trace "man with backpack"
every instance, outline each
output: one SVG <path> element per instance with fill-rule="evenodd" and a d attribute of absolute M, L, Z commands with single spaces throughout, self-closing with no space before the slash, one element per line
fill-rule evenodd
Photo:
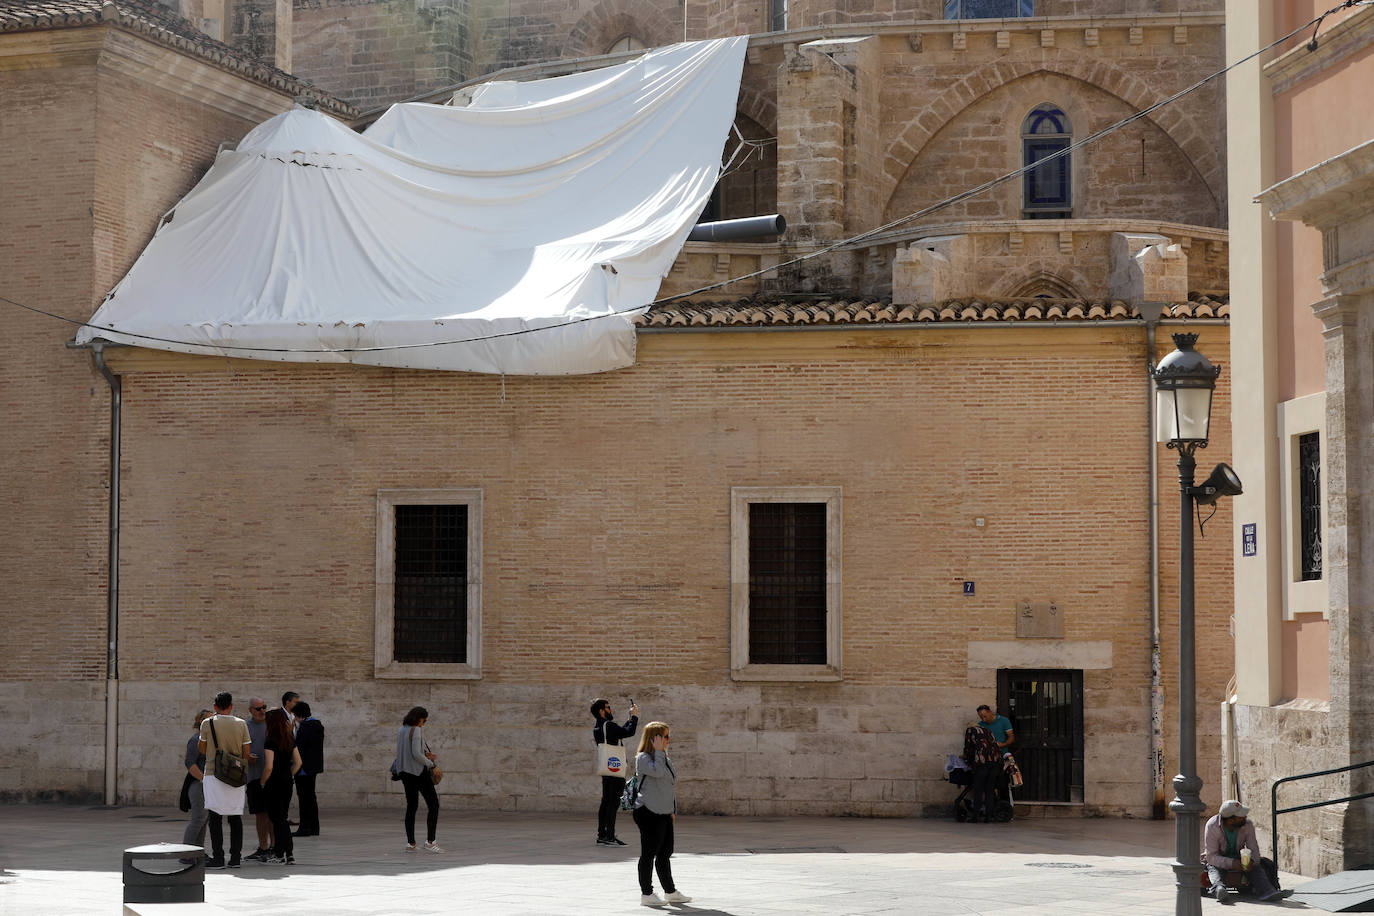
<path fill-rule="evenodd" d="M 239 868 L 243 837 L 242 813 L 245 801 L 246 767 L 251 753 L 251 739 L 246 722 L 232 715 L 233 699 L 229 692 L 220 692 L 213 701 L 215 715 L 204 720 L 201 724 L 198 749 L 206 761 L 203 783 L 204 797 L 213 852 L 204 864 L 207 868 Z M 224 781 L 217 773 L 216 757 L 222 752 L 236 758 L 241 779 L 236 786 Z M 228 817 L 231 837 L 229 860 L 225 862 L 222 832 L 222 817 Z"/>

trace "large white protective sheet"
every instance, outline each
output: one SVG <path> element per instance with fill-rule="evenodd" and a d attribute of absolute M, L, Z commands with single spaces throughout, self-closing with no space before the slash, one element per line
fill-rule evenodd
<path fill-rule="evenodd" d="M 361 136 L 319 112 L 297 109 L 258 125 L 231 151 L 222 152 L 203 179 L 171 212 L 128 274 L 113 289 L 76 341 L 100 339 L 174 351 L 287 361 L 359 363 L 384 366 L 531 375 L 591 373 L 629 366 L 636 352 L 632 318 L 651 302 L 713 187 L 736 105 L 746 37 L 668 46 L 614 67 L 528 83 L 496 82 L 478 87 L 469 106 L 395 105 Z"/>

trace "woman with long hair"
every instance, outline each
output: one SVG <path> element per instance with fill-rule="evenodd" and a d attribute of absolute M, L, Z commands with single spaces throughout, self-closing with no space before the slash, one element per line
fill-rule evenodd
<path fill-rule="evenodd" d="M 638 863 L 638 877 L 641 890 L 641 904 L 645 906 L 660 906 L 670 903 L 686 903 L 693 899 L 677 891 L 672 875 L 670 859 L 673 853 L 675 810 L 675 771 L 666 751 L 671 737 L 669 725 L 655 720 L 644 727 L 640 740 L 636 762 L 636 777 L 640 780 L 633 818 L 640 831 L 641 854 Z M 656 869 L 665 897 L 659 897 L 653 890 L 652 875 Z"/>
<path fill-rule="evenodd" d="M 302 766 L 300 755 L 295 746 L 287 714 L 282 708 L 274 708 L 266 713 L 265 762 L 260 782 L 267 802 L 267 811 L 272 824 L 274 843 L 270 853 L 263 861 L 294 866 L 294 850 L 292 836 L 288 822 L 288 810 L 291 802 L 293 777 Z"/>
<path fill-rule="evenodd" d="M 398 732 L 396 764 L 405 792 L 407 802 L 404 821 L 407 841 L 406 852 L 416 851 L 415 820 L 419 798 L 423 794 L 427 808 L 427 840 L 424 845 L 426 852 L 437 853 L 444 851 L 435 843 L 438 818 L 439 804 L 431 770 L 435 765 L 435 755 L 430 752 L 424 741 L 422 730 L 428 718 L 428 711 L 423 706 L 416 706 L 407 713 Z"/>

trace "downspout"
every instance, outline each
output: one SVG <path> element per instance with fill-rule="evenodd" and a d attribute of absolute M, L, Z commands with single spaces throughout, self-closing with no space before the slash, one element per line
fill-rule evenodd
<path fill-rule="evenodd" d="M 1156 327 L 1164 308 L 1162 302 L 1142 302 L 1139 307 L 1146 331 L 1147 397 L 1147 439 L 1149 486 L 1148 491 L 1150 627 L 1150 755 L 1152 779 L 1152 819 L 1161 820 L 1166 818 L 1163 718 L 1164 695 L 1162 681 L 1160 626 L 1158 459 L 1155 431 L 1156 421 L 1156 403 L 1152 373 L 1155 365 Z"/>
<path fill-rule="evenodd" d="M 122 394 L 120 377 L 111 372 L 103 358 L 104 343 L 98 340 L 91 343 L 95 365 L 110 387 L 111 397 L 109 481 L 109 521 L 107 587 L 108 594 L 105 763 L 104 784 L 104 805 L 113 807 L 117 802 L 118 711 L 119 689 L 118 662 L 118 565 Z"/>

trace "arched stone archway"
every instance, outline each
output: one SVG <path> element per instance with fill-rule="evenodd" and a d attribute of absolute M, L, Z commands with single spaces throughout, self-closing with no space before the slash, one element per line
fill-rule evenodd
<path fill-rule="evenodd" d="M 569 33 L 568 49 L 572 57 L 597 56 L 606 53 L 613 43 L 626 37 L 633 37 L 647 47 L 657 47 L 681 41 L 681 7 L 676 3 L 658 3 L 641 0 L 603 0 L 579 18 Z"/>
<path fill-rule="evenodd" d="M 1039 268 L 1032 269 L 1008 276 L 994 294 L 1000 298 L 1032 298 L 1046 296 L 1057 299 L 1083 299 L 1080 285 L 1064 278 L 1057 273 Z"/>
<path fill-rule="evenodd" d="M 1001 60 L 981 66 L 925 106 L 921 114 L 912 119 L 887 148 L 883 163 L 883 172 L 887 181 L 882 198 L 890 199 L 910 167 L 925 146 L 946 125 L 977 100 L 1013 82 L 1038 73 L 1047 73 L 1075 79 L 1115 96 L 1136 111 L 1140 111 L 1165 98 L 1145 82 L 1100 59 L 1075 57 L 1059 54 L 1035 61 Z M 1196 170 L 1217 203 L 1225 199 L 1225 171 L 1221 153 L 1203 139 L 1208 133 L 1176 105 L 1162 108 L 1148 117 L 1179 149 Z"/>

